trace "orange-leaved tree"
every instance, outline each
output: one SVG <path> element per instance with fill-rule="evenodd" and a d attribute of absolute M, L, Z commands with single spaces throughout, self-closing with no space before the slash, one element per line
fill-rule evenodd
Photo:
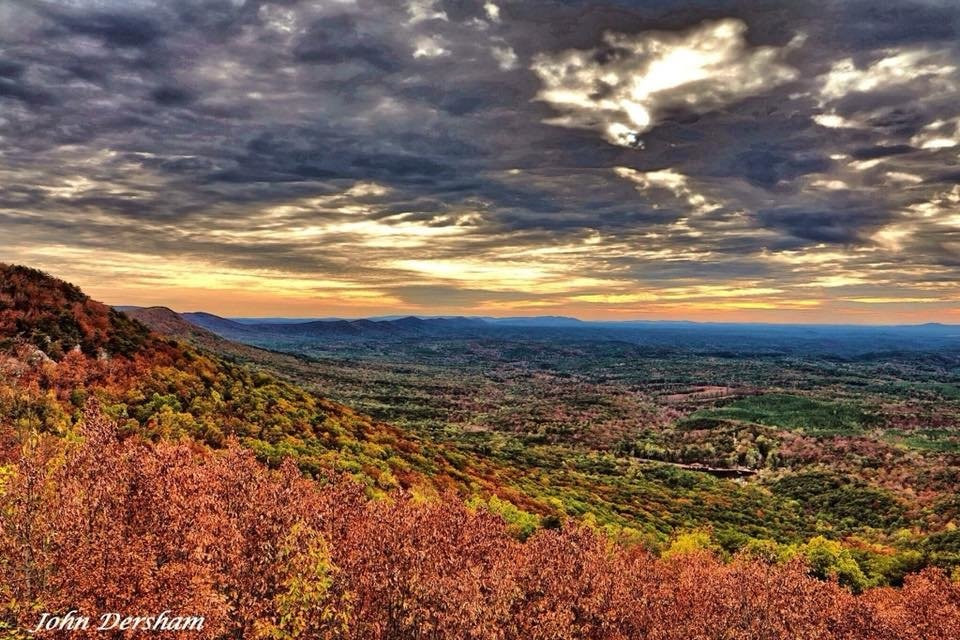
<path fill-rule="evenodd" d="M 908 577 L 901 589 L 869 589 L 857 596 L 833 580 L 817 580 L 798 559 L 782 564 L 747 554 L 725 563 L 706 550 L 694 548 L 661 558 L 611 539 L 607 533 L 580 524 L 538 532 L 520 543 L 500 517 L 483 508 L 470 508 L 451 493 L 427 501 L 399 492 L 387 499 L 368 500 L 361 486 L 345 478 L 306 480 L 290 462 L 273 471 L 257 462 L 254 455 L 233 444 L 218 452 L 190 440 L 149 442 L 138 436 L 125 436 L 90 403 L 79 430 L 64 438 L 30 437 L 17 447 L 0 432 L 0 622 L 14 638 L 35 626 L 42 612 L 61 614 L 74 609 L 93 618 L 102 612 L 204 616 L 204 628 L 179 634 L 195 638 L 293 638 L 339 640 L 781 640 L 938 640 L 960 637 L 960 586 L 933 568 Z M 45 631 L 40 637 L 105 637 L 93 631 Z"/>

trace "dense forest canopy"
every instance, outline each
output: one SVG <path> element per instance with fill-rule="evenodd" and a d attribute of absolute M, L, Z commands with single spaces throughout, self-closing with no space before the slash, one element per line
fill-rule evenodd
<path fill-rule="evenodd" d="M 712 639 L 936 640 L 960 635 L 960 586 L 935 569 L 908 576 L 902 588 L 875 588 L 856 596 L 833 580 L 814 579 L 799 560 L 780 564 L 760 545 L 725 563 L 708 550 L 681 544 L 659 559 L 636 545 L 620 543 L 594 527 L 578 525 L 540 532 L 520 543 L 503 519 L 484 509 L 470 508 L 450 493 L 425 502 L 400 491 L 383 500 L 368 500 L 359 484 L 339 477 L 322 484 L 304 479 L 291 463 L 271 471 L 234 444 L 218 453 L 189 442 L 147 442 L 138 437 L 120 438 L 115 426 L 91 404 L 73 441 L 43 437 L 7 452 L 0 513 L 0 626 L 31 628 L 41 611 L 171 611 L 173 615 L 204 616 L 204 628 L 189 637 L 214 638 L 442 639 L 505 640 L 522 637 L 541 640 Z M 97 637 L 97 632 L 70 631 L 62 637 Z"/>

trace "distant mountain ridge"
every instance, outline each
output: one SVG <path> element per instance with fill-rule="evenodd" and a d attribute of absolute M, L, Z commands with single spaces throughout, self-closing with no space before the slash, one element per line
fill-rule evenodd
<path fill-rule="evenodd" d="M 126 315 L 143 324 L 160 334 L 181 339 L 199 346 L 210 348 L 223 347 L 227 341 L 215 333 L 185 319 L 181 315 L 166 307 L 159 306 L 151 307 L 132 307 L 128 306 L 121 309 Z"/>
<path fill-rule="evenodd" d="M 538 327 L 627 328 L 706 328 L 723 330 L 752 329 L 759 328 L 774 331 L 794 331 L 800 329 L 828 331 L 840 329 L 864 331 L 883 331 L 887 330 L 906 331 L 947 332 L 954 334 L 960 330 L 960 324 L 933 322 L 910 324 L 841 324 L 819 323 L 780 323 L 644 319 L 612 320 L 586 320 L 570 316 L 545 315 L 535 316 L 507 316 L 435 315 L 397 314 L 356 318 L 334 316 L 322 317 L 293 317 L 277 316 L 255 317 L 228 317 L 200 311 L 178 313 L 184 318 L 201 326 L 208 324 L 240 331 L 243 326 L 314 325 L 325 323 L 334 326 L 346 323 L 353 324 L 359 328 L 369 323 L 396 323 L 401 320 L 410 323 L 415 320 L 428 321 L 464 321 L 475 327 L 491 326 Z M 135 306 L 114 306 L 119 311 L 142 309 Z M 452 326 L 441 323 L 437 326 Z"/>
<path fill-rule="evenodd" d="M 622 341 L 654 349 L 683 350 L 709 355 L 817 353 L 846 358 L 876 357 L 884 353 L 913 352 L 938 352 L 960 359 L 960 326 L 934 323 L 914 325 L 857 325 L 722 323 L 683 321 L 587 321 L 563 316 L 495 317 L 461 316 L 383 316 L 375 318 L 302 320 L 269 318 L 262 323 L 249 318 L 226 318 L 204 312 L 179 313 L 183 320 L 230 340 L 273 350 L 296 352 L 318 348 L 336 348 L 376 341 L 505 339 L 550 341 L 607 340 Z"/>
<path fill-rule="evenodd" d="M 225 319 L 241 324 L 248 325 L 283 324 L 304 324 L 314 322 L 357 322 L 361 321 L 384 322 L 393 322 L 403 320 L 416 319 L 429 321 L 438 320 L 458 320 L 480 322 L 485 324 L 521 326 L 576 326 L 591 323 L 574 317 L 562 316 L 519 316 L 505 317 L 483 316 L 394 314 L 361 318 L 326 317 L 316 318 L 274 317 L 230 317 Z M 194 312 L 199 314 L 210 315 L 203 312 Z"/>
<path fill-rule="evenodd" d="M 426 319 L 413 316 L 406 316 L 389 320 L 376 320 L 368 319 L 346 320 L 341 319 L 298 322 L 241 322 L 202 312 L 188 312 L 180 315 L 184 320 L 229 339 L 247 339 L 257 336 L 283 336 L 301 338 L 359 338 L 437 336 L 448 334 L 460 334 L 489 326 L 482 320 L 463 317 Z"/>

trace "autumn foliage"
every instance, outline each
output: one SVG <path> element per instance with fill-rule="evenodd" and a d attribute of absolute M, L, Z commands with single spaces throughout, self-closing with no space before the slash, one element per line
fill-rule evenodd
<path fill-rule="evenodd" d="M 92 300 L 74 285 L 52 278 L 37 270 L 17 265 L 0 264 L 0 346 L 15 339 L 32 344 L 57 361 L 75 347 L 88 356 L 129 355 L 153 341 L 147 328 L 119 312 Z"/>
<path fill-rule="evenodd" d="M 481 469 L 455 468 L 447 458 L 450 450 L 413 438 L 392 425 L 376 421 L 283 380 L 276 375 L 153 333 L 144 325 L 89 298 L 72 285 L 30 268 L 0 265 L 0 421 L 21 433 L 38 432 L 64 435 L 79 422 L 86 401 L 94 398 L 106 414 L 117 421 L 125 434 L 136 432 L 149 440 L 188 438 L 218 448 L 232 437 L 273 465 L 293 456 L 302 472 L 319 475 L 334 469 L 363 480 L 372 491 L 388 492 L 402 486 L 429 485 L 431 489 L 464 488 L 468 482 L 492 493 L 498 490 Z"/>
<path fill-rule="evenodd" d="M 507 469 L 379 423 L 268 374 L 164 338 L 83 295 L 78 289 L 32 269 L 0 266 L 0 636 L 22 638 L 44 613 L 155 615 L 164 611 L 205 618 L 204 630 L 184 635 L 207 638 L 570 640 L 938 639 L 960 637 L 960 587 L 936 569 L 907 575 L 901 589 L 876 588 L 853 594 L 869 584 L 839 571 L 854 563 L 837 541 L 815 538 L 790 560 L 764 546 L 747 544 L 731 562 L 695 545 L 674 544 L 661 558 L 646 551 L 628 529 L 562 524 L 541 504 L 503 482 Z M 832 477 L 807 473 L 777 487 L 814 507 Z M 652 510 L 656 497 L 635 476 L 619 504 Z M 858 490 L 858 503 L 875 505 L 882 495 Z M 683 502 L 709 511 L 710 504 L 684 497 Z M 671 517 L 678 500 L 659 507 Z M 71 639 L 96 634 L 70 631 Z"/>
<path fill-rule="evenodd" d="M 151 443 L 136 436 L 126 438 L 90 403 L 79 431 L 66 438 L 40 437 L 18 446 L 7 438 L 0 504 L 0 620 L 10 630 L 34 625 L 41 611 L 158 613 L 165 610 L 206 617 L 203 631 L 183 633 L 204 638 L 470 639 L 646 639 L 878 639 L 929 640 L 960 637 L 960 587 L 933 569 L 909 576 L 901 589 L 882 588 L 855 595 L 832 581 L 817 580 L 799 563 L 775 564 L 755 554 L 724 563 L 703 550 L 656 557 L 583 525 L 541 531 L 520 543 L 496 514 L 470 509 L 453 496 L 423 502 L 401 493 L 382 500 L 368 500 L 361 486 L 343 477 L 320 482 L 305 479 L 291 463 L 272 471 L 236 445 L 217 452 L 189 440 Z"/>

